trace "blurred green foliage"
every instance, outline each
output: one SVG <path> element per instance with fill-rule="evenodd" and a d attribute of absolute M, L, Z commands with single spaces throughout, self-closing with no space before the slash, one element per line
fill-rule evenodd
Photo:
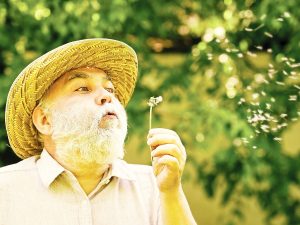
<path fill-rule="evenodd" d="M 299 190 L 300 172 L 300 162 L 299 151 L 293 155 L 283 152 L 280 143 L 281 134 L 285 131 L 288 125 L 299 118 L 299 60 L 300 34 L 297 29 L 300 25 L 299 1 L 271 0 L 258 1 L 252 0 L 197 1 L 185 0 L 156 0 L 66 1 L 2 0 L 0 4 L 0 161 L 2 166 L 17 161 L 9 149 L 4 124 L 4 115 L 6 96 L 9 88 L 14 79 L 27 64 L 40 55 L 66 42 L 84 38 L 102 37 L 118 39 L 129 44 L 137 51 L 139 58 L 139 81 L 134 96 L 127 109 L 131 132 L 146 133 L 148 123 L 145 119 L 149 109 L 145 101 L 151 96 L 163 95 L 164 102 L 168 102 L 169 112 L 175 119 L 170 127 L 181 133 L 189 155 L 189 162 L 193 165 L 199 180 L 209 196 L 215 196 L 216 190 L 223 189 L 223 203 L 236 202 L 232 212 L 239 221 L 243 218 L 242 198 L 255 197 L 267 215 L 266 221 L 270 222 L 278 217 L 283 218 L 284 224 L 298 224 L 300 220 L 299 198 L 294 192 Z M 156 55 L 175 52 L 183 54 L 181 62 L 167 65 L 156 59 Z M 201 154 L 211 150 L 211 146 L 215 146 L 218 142 L 217 150 L 211 153 L 212 157 L 202 159 Z M 156 110 L 156 119 L 163 121 L 165 112 Z M 223 221 L 230 224 L 235 221 Z"/>

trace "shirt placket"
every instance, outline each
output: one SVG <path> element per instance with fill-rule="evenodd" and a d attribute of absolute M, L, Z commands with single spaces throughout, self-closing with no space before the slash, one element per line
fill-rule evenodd
<path fill-rule="evenodd" d="M 78 208 L 78 215 L 79 225 L 93 225 L 93 221 L 92 208 L 91 201 L 90 199 L 85 193 L 78 182 L 74 175 L 68 172 L 66 174 L 67 178 L 71 184 L 71 185 L 77 196 Z"/>
<path fill-rule="evenodd" d="M 79 209 L 79 224 L 82 225 L 91 225 L 93 224 L 92 219 L 92 209 L 90 200 L 87 198 L 86 198 L 81 201 Z"/>

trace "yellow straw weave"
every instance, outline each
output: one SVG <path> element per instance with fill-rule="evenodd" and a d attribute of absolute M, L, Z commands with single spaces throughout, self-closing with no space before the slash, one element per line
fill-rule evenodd
<path fill-rule="evenodd" d="M 42 150 L 42 146 L 38 139 L 38 133 L 32 121 L 32 113 L 37 104 L 38 100 L 42 97 L 51 84 L 58 78 L 66 72 L 81 67 L 95 67 L 101 69 L 107 73 L 111 80 L 116 90 L 116 96 L 125 107 L 132 95 L 136 83 L 138 67 L 136 54 L 134 50 L 124 43 L 116 40 L 95 38 L 96 39 L 86 39 L 68 43 L 57 48 L 45 54 L 38 58 L 26 67 L 18 76 L 12 85 L 8 94 L 6 106 L 5 117 L 6 128 L 10 145 L 17 156 L 23 159 L 31 156 L 40 154 Z"/>

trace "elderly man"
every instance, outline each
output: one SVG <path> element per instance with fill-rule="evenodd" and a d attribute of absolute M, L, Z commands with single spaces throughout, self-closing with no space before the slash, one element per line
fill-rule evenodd
<path fill-rule="evenodd" d="M 137 58 L 133 49 L 119 41 L 107 39 L 87 39 L 69 43 L 52 50 L 34 61 L 22 71 L 13 84 L 8 95 L 5 120 L 10 146 L 23 161 L 0 169 L 0 225 L 77 225 L 125 225 L 190 225 L 195 223 L 182 189 L 181 178 L 186 158 L 185 149 L 176 133 L 167 129 L 159 128 L 150 130 L 146 142 L 151 147 L 152 166 L 134 165 L 128 164 L 122 160 L 124 153 L 123 147 L 127 129 L 127 120 L 124 108 L 132 95 L 135 86 L 137 74 Z"/>

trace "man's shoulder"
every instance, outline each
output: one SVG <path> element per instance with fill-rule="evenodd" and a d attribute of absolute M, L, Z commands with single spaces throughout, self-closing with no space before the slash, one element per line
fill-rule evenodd
<path fill-rule="evenodd" d="M 150 174 L 148 173 L 152 174 L 153 173 L 152 170 L 153 172 L 152 166 L 139 164 L 135 164 L 127 163 L 128 169 L 129 169 L 135 173 L 140 174 Z"/>
<path fill-rule="evenodd" d="M 36 170 L 36 161 L 38 158 L 38 156 L 32 156 L 32 157 L 25 159 L 17 163 L 5 166 L 0 168 L 0 180 L 7 178 L 13 179 L 15 175 L 21 174 L 28 173 L 28 172 Z"/>
<path fill-rule="evenodd" d="M 126 168 L 128 171 L 128 172 L 135 180 L 139 182 L 154 183 L 155 178 L 153 173 L 153 169 L 152 166 L 147 165 L 137 164 L 126 163 Z"/>

